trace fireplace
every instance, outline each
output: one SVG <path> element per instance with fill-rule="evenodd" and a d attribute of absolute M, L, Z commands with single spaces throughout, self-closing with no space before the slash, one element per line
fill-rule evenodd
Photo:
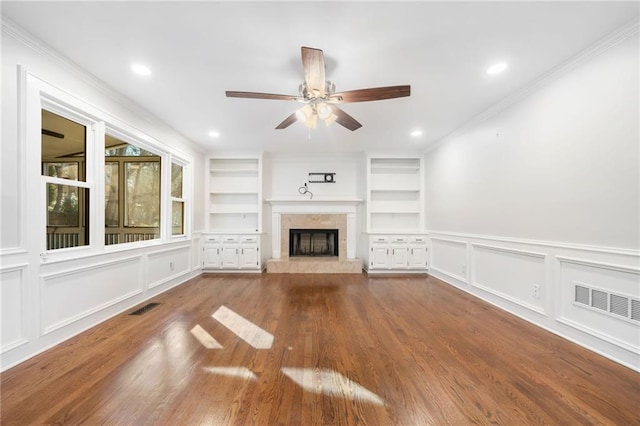
<path fill-rule="evenodd" d="M 338 229 L 289 229 L 289 257 L 339 257 L 339 248 Z"/>
<path fill-rule="evenodd" d="M 362 273 L 362 260 L 356 257 L 356 206 L 363 200 L 355 199 L 322 199 L 318 198 L 311 199 L 304 198 L 286 199 L 266 199 L 272 206 L 271 216 L 272 220 L 271 234 L 272 252 L 272 258 L 267 261 L 267 272 L 272 273 Z M 326 246 L 326 232 L 331 231 L 337 231 L 329 240 L 333 238 L 335 242 L 332 255 L 298 256 L 290 255 L 291 241 L 298 238 L 293 236 L 289 230 L 315 230 L 325 233 L 324 237 L 317 237 L 322 241 L 321 246 Z M 300 246 L 304 242 L 301 235 Z M 314 252 L 316 248 L 314 239 Z"/>

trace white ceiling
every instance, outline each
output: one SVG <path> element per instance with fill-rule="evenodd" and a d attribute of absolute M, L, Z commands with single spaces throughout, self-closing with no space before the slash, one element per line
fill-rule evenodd
<path fill-rule="evenodd" d="M 208 2 L 54 2 L 1 2 L 4 15 L 207 150 L 291 152 L 388 151 L 420 151 L 511 94 L 638 16 L 638 2 Z M 274 128 L 298 107 L 295 102 L 225 98 L 225 90 L 253 91 L 296 95 L 303 78 L 300 56 L 301 45 L 324 49 L 328 78 L 336 83 L 336 91 L 382 86 L 410 84 L 413 92 L 409 98 L 343 105 L 343 109 L 364 125 L 354 133 L 336 124 L 309 131 L 298 122 L 283 131 Z M 498 76 L 487 76 L 486 67 L 500 60 L 510 63 L 508 71 Z M 152 69 L 152 75 L 145 78 L 132 74 L 130 64 L 141 61 Z M 415 128 L 425 132 L 418 139 L 409 135 Z M 215 140 L 206 134 L 213 129 L 221 135 Z"/>

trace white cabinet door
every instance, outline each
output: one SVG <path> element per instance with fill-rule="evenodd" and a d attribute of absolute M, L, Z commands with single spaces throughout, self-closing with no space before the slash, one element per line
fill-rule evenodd
<path fill-rule="evenodd" d="M 222 249 L 222 268 L 238 268 L 239 264 L 238 247 L 237 245 L 225 245 Z"/>
<path fill-rule="evenodd" d="M 409 259 L 409 268 L 421 268 L 423 269 L 427 267 L 427 246 L 423 245 L 410 246 Z"/>
<path fill-rule="evenodd" d="M 406 269 L 408 265 L 408 248 L 405 246 L 397 246 L 392 248 L 392 257 L 391 255 L 392 260 L 391 267 L 394 269 Z"/>
<path fill-rule="evenodd" d="M 258 246 L 243 246 L 240 250 L 240 268 L 247 269 L 254 269 L 259 267 Z"/>
<path fill-rule="evenodd" d="M 204 247 L 203 266 L 206 268 L 220 268 L 221 264 L 220 259 L 221 261 L 220 254 L 220 246 L 211 246 L 205 245 Z"/>
<path fill-rule="evenodd" d="M 389 268 L 390 264 L 389 257 L 389 251 L 388 246 L 384 245 L 380 245 L 378 246 L 373 246 L 371 250 L 371 254 L 370 267 L 378 269 L 385 269 Z"/>

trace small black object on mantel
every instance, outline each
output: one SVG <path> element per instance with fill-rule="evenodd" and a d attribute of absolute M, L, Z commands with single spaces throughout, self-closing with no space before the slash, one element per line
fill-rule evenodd
<path fill-rule="evenodd" d="M 335 183 L 335 177 L 336 173 L 332 172 L 323 172 L 321 173 L 309 173 L 309 175 L 308 179 L 309 183 Z"/>

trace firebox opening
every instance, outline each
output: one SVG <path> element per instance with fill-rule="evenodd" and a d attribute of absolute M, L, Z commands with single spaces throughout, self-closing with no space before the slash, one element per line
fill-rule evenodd
<path fill-rule="evenodd" d="M 289 257 L 300 256 L 338 256 L 338 229 L 289 229 Z"/>

